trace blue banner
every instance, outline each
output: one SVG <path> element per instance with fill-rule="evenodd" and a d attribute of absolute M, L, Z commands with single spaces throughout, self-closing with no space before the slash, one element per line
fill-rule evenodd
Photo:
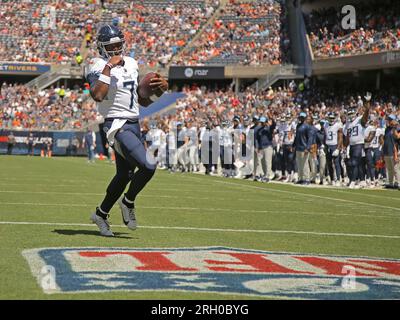
<path fill-rule="evenodd" d="M 83 139 L 85 132 L 67 131 L 47 131 L 29 131 L 0 130 L 0 154 L 26 155 L 30 154 L 39 155 L 43 152 L 45 153 L 49 150 L 51 150 L 53 155 L 66 156 L 83 156 L 87 154 L 87 150 L 83 144 Z M 96 135 L 96 154 L 104 153 L 99 132 L 97 132 Z M 15 144 L 9 144 L 9 136 L 12 131 L 15 138 Z M 32 138 L 30 143 L 28 137 L 31 132 L 33 137 Z"/>
<path fill-rule="evenodd" d="M 50 65 L 37 64 L 31 63 L 33 64 L 20 63 L 0 62 L 0 74 L 18 74 L 22 75 L 23 74 L 32 75 L 45 73 L 51 69 Z"/>

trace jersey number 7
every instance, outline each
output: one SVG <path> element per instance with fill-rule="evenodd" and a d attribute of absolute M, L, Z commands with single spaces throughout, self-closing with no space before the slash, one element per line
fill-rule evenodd
<path fill-rule="evenodd" d="M 129 89 L 131 94 L 130 101 L 129 109 L 132 109 L 133 107 L 133 102 L 135 91 L 134 93 L 135 85 L 135 81 L 125 81 L 127 82 L 123 82 L 123 84 L 124 88 L 128 88 Z"/>

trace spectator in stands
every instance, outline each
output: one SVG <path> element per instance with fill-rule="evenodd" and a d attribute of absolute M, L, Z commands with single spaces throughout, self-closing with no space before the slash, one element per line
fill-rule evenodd
<path fill-rule="evenodd" d="M 80 66 L 82 64 L 83 60 L 83 58 L 81 54 L 79 53 L 81 52 L 77 52 L 76 57 L 75 55 L 75 60 L 78 65 Z"/>
<path fill-rule="evenodd" d="M 38 92 L 21 85 L 3 83 L 0 89 L 0 117 L 1 127 L 7 129 L 36 129 L 41 130 L 52 129 L 59 130 L 78 129 L 96 120 L 98 116 L 95 106 L 95 104 L 83 90 L 74 91 L 69 89 L 65 90 L 65 95 L 62 100 L 53 88 L 47 89 Z"/>
<path fill-rule="evenodd" d="M 63 100 L 65 96 L 66 92 L 65 94 L 65 90 L 64 85 L 62 85 L 58 92 L 58 94 L 61 100 Z"/>

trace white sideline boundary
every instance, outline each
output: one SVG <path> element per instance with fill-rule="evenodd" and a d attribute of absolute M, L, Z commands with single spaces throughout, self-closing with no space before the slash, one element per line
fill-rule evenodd
<path fill-rule="evenodd" d="M 157 229 L 191 231 L 221 232 L 242 233 L 258 233 L 285 234 L 301 234 L 306 235 L 327 236 L 346 237 L 369 238 L 397 239 L 400 239 L 400 236 L 392 235 L 380 235 L 362 234 L 340 233 L 329 233 L 308 231 L 286 230 L 279 230 L 235 229 L 211 228 L 186 227 L 170 226 L 148 226 L 144 225 L 137 228 L 148 229 Z M 93 224 L 69 223 L 33 222 L 4 221 L 0 221 L 0 225 L 32 225 L 55 226 L 64 226 L 87 227 L 97 227 Z M 126 226 L 120 225 L 112 225 L 112 227 L 117 228 L 126 228 Z"/>
<path fill-rule="evenodd" d="M 393 207 L 376 204 L 370 203 L 365 203 L 357 201 L 337 198 L 333 198 L 324 196 L 320 196 L 312 194 L 301 193 L 299 192 L 283 190 L 270 188 L 264 188 L 256 186 L 250 185 L 245 185 L 223 181 L 213 181 L 216 183 L 226 184 L 231 186 L 235 186 L 243 189 L 253 189 L 262 190 L 268 192 L 275 192 L 289 194 L 304 197 L 309 197 L 333 201 L 333 202 L 337 201 L 356 204 L 358 205 L 369 206 L 373 206 L 379 208 L 389 209 L 393 210 L 400 211 L 400 208 Z"/>

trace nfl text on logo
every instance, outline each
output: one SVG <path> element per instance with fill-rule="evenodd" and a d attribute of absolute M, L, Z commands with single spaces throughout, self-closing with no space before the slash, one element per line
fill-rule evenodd
<path fill-rule="evenodd" d="M 182 291 L 274 297 L 317 299 L 400 299 L 400 260 L 284 253 L 230 248 L 226 247 L 203 247 L 197 248 L 48 248 L 26 250 L 22 252 L 45 293 L 113 291 Z"/>

